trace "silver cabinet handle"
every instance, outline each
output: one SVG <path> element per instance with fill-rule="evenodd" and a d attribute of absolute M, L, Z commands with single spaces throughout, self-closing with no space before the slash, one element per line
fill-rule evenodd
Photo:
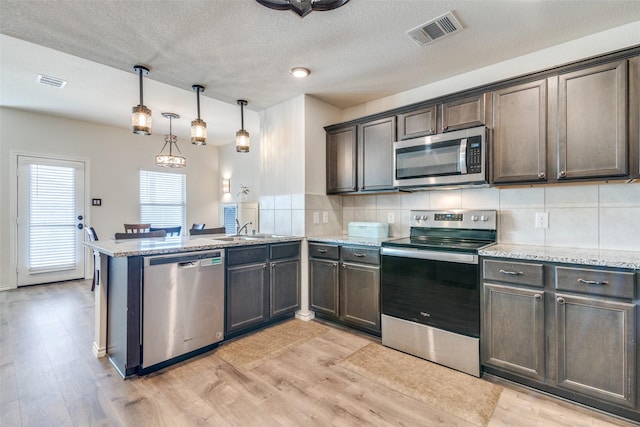
<path fill-rule="evenodd" d="M 322 253 L 326 253 L 328 252 L 327 249 L 318 249 L 317 252 Z"/>
<path fill-rule="evenodd" d="M 557 303 L 560 304 L 565 304 L 565 299 L 562 297 L 558 297 L 557 299 Z"/>
<path fill-rule="evenodd" d="M 567 177 L 565 176 L 567 175 L 566 171 L 563 170 L 559 172 L 558 176 L 561 178 Z"/>
<path fill-rule="evenodd" d="M 332 264 L 334 268 L 337 268 L 338 264 L 334 262 L 333 264 Z"/>
<path fill-rule="evenodd" d="M 525 274 L 522 272 L 511 271 L 508 271 L 501 269 L 500 268 L 499 272 L 506 275 L 510 275 L 517 276 Z"/>
<path fill-rule="evenodd" d="M 540 179 L 544 179 L 546 178 L 546 174 L 544 172 L 540 172 L 538 175 L 539 180 Z"/>
<path fill-rule="evenodd" d="M 609 282 L 605 281 L 600 281 L 586 280 L 578 277 L 577 282 L 588 285 L 599 285 L 604 286 L 609 284 Z"/>
<path fill-rule="evenodd" d="M 275 269 L 277 264 L 275 263 L 271 263 L 272 270 L 273 269 Z"/>
<path fill-rule="evenodd" d="M 534 299 L 538 301 L 542 300 L 542 295 L 538 294 L 535 294 L 534 297 Z"/>
<path fill-rule="evenodd" d="M 264 264 L 263 267 L 263 269 L 266 269 L 267 268 L 267 264 Z"/>
<path fill-rule="evenodd" d="M 360 253 L 354 253 L 353 255 L 357 257 L 364 257 L 367 255 Z"/>

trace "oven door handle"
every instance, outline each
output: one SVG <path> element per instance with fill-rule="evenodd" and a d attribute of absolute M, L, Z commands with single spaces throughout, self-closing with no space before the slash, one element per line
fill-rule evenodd
<path fill-rule="evenodd" d="M 399 249 L 397 248 L 381 247 L 381 255 L 411 258 L 429 260 L 471 264 L 478 264 L 478 256 L 474 254 L 455 253 L 449 252 L 432 251 L 412 248 L 405 248 Z"/>

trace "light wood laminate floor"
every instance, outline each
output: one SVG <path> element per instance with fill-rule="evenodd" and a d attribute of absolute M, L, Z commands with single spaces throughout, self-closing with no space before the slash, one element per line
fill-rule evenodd
<path fill-rule="evenodd" d="M 122 380 L 106 358 L 96 359 L 92 354 L 94 310 L 89 280 L 34 286 L 0 293 L 0 426 L 262 426 L 470 426 L 467 422 L 344 369 L 336 363 L 375 339 L 337 327 L 247 372 L 239 371 L 216 356 L 214 351 L 145 377 Z M 503 391 L 489 426 L 625 426 L 633 424 L 505 382 Z"/>

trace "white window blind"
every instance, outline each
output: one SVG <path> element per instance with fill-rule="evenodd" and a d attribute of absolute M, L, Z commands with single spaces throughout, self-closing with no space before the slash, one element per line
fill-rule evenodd
<path fill-rule="evenodd" d="M 182 174 L 140 170 L 140 223 L 150 223 L 152 227 L 166 227 L 181 226 L 185 231 L 186 215 L 186 175 Z"/>
<path fill-rule="evenodd" d="M 237 231 L 237 226 L 236 222 L 237 214 L 237 205 L 226 205 L 223 207 L 224 225 L 225 229 L 225 233 L 230 234 L 235 234 Z"/>
<path fill-rule="evenodd" d="M 29 271 L 74 268 L 77 262 L 76 253 L 76 212 L 75 183 L 76 175 L 75 168 L 37 164 L 30 164 L 29 169 L 29 192 L 30 202 L 29 219 L 30 223 L 29 244 Z"/>

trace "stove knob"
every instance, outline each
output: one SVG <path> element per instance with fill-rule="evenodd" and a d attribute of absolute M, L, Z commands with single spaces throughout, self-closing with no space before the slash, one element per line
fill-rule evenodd
<path fill-rule="evenodd" d="M 489 219 L 490 218 L 486 215 L 482 215 L 480 218 L 483 222 L 487 222 Z"/>
<path fill-rule="evenodd" d="M 428 219 L 428 215 L 422 215 L 422 220 L 427 220 Z"/>
<path fill-rule="evenodd" d="M 415 215 L 414 218 L 415 221 L 419 221 L 420 219 L 420 215 Z"/>
<path fill-rule="evenodd" d="M 473 215 L 472 214 L 471 219 L 473 222 L 477 222 L 479 218 L 477 215 Z"/>

